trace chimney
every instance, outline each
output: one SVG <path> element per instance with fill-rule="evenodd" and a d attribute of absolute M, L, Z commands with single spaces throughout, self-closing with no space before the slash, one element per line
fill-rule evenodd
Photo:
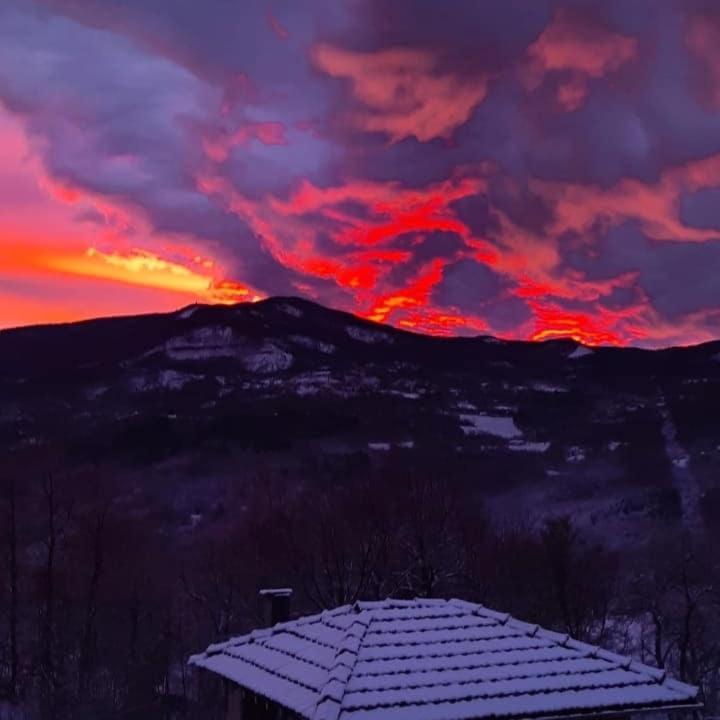
<path fill-rule="evenodd" d="M 290 619 L 290 605 L 293 592 L 292 588 L 271 588 L 259 590 L 259 595 L 264 605 L 264 614 L 267 623 L 272 626 L 278 623 L 285 622 Z"/>

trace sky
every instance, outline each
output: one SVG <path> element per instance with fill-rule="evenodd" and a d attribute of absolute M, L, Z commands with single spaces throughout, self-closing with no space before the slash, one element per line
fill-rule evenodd
<path fill-rule="evenodd" d="M 486 335 L 537 340 L 568 337 L 590 344 L 660 347 L 720 338 L 720 4 L 712 0 L 153 0 L 3 0 L 0 4 L 0 327 L 169 310 L 195 302 L 231 303 L 293 294 L 405 329 L 441 335 Z"/>

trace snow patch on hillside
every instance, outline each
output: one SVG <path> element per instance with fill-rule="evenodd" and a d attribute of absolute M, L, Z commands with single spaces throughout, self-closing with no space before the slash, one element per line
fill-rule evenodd
<path fill-rule="evenodd" d="M 293 356 L 273 343 L 267 343 L 255 352 L 250 353 L 244 356 L 241 361 L 246 370 L 256 373 L 267 374 L 287 370 L 293 365 Z"/>
<path fill-rule="evenodd" d="M 683 517 L 686 526 L 692 528 L 702 527 L 701 499 L 703 492 L 691 466 L 689 454 L 680 442 L 676 424 L 665 397 L 660 395 L 657 405 L 662 422 L 662 434 L 665 441 L 665 448 L 667 456 L 672 464 L 673 483 L 680 498 Z"/>
<path fill-rule="evenodd" d="M 578 346 L 569 356 L 568 354 L 568 359 L 578 359 L 589 356 L 594 354 L 595 351 L 585 346 Z"/>
<path fill-rule="evenodd" d="M 491 416 L 480 414 L 460 414 L 459 417 L 463 433 L 468 436 L 474 436 L 482 434 L 487 434 L 507 439 L 517 438 L 522 436 L 521 431 L 516 427 L 513 417 L 499 416 Z"/>
<path fill-rule="evenodd" d="M 187 334 L 170 339 L 165 344 L 165 353 L 173 360 L 204 360 L 234 357 L 238 355 L 241 347 L 241 342 L 235 335 L 231 327 L 217 325 L 199 328 Z"/>
<path fill-rule="evenodd" d="M 282 312 L 286 314 L 295 318 L 302 318 L 304 314 L 302 310 L 290 304 L 286 303 L 281 303 L 283 304 L 278 305 L 278 309 Z"/>
<path fill-rule="evenodd" d="M 298 335 L 293 335 L 288 339 L 295 344 L 305 348 L 318 351 L 324 354 L 334 354 L 336 350 L 336 346 L 330 343 L 317 340 L 306 336 Z"/>
<path fill-rule="evenodd" d="M 544 453 L 550 448 L 550 442 L 539 442 L 519 441 L 515 440 L 508 443 L 508 448 L 513 451 L 525 452 Z"/>
<path fill-rule="evenodd" d="M 392 344 L 395 340 L 389 335 L 382 331 L 362 327 L 352 326 L 347 326 L 346 329 L 348 336 L 357 341 L 369 344 L 377 344 L 381 343 Z"/>
<path fill-rule="evenodd" d="M 567 449 L 565 456 L 566 462 L 571 463 L 580 463 L 585 461 L 586 457 L 586 453 L 583 447 L 577 446 L 572 446 Z"/>
<path fill-rule="evenodd" d="M 138 375 L 130 378 L 129 383 L 130 390 L 133 392 L 142 392 L 154 390 L 161 390 L 180 391 L 188 384 L 195 381 L 199 381 L 205 379 L 202 375 L 180 372 L 173 370 L 163 370 L 156 374 L 148 374 Z"/>
<path fill-rule="evenodd" d="M 393 446 L 393 444 L 389 442 L 368 442 L 367 445 L 369 450 L 380 452 L 389 452 Z M 396 448 L 409 449 L 413 449 L 415 445 L 414 440 L 409 440 L 405 441 L 402 441 L 395 444 Z"/>
<path fill-rule="evenodd" d="M 422 395 L 418 392 L 400 390 L 394 389 L 387 390 L 387 394 L 411 400 L 418 400 Z"/>
<path fill-rule="evenodd" d="M 322 391 L 326 391 L 332 388 L 334 382 L 329 371 L 322 371 L 322 370 L 302 374 L 295 376 L 292 380 L 292 388 L 295 394 L 301 397 L 307 396 L 316 395 Z"/>
<path fill-rule="evenodd" d="M 565 393 L 569 392 L 569 388 L 557 385 L 546 383 L 536 383 L 531 386 L 535 391 L 547 393 Z"/>
<path fill-rule="evenodd" d="M 109 389 L 108 386 L 97 386 L 89 388 L 86 392 L 86 396 L 90 401 L 95 400 L 107 393 Z"/>
<path fill-rule="evenodd" d="M 185 320 L 190 318 L 199 310 L 200 306 L 198 305 L 193 305 L 180 312 L 178 315 L 179 318 Z"/>
<path fill-rule="evenodd" d="M 371 450 L 378 451 L 389 451 L 391 447 L 391 444 L 386 442 L 369 442 L 367 447 Z"/>

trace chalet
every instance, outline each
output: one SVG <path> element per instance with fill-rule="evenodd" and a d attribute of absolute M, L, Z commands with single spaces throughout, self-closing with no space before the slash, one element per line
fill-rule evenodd
<path fill-rule="evenodd" d="M 485 720 L 619 718 L 652 713 L 656 717 L 699 710 L 698 689 L 668 677 L 666 672 L 466 601 L 420 599 L 411 601 L 360 602 L 280 624 L 214 645 L 189 661 L 205 675 L 220 677 L 226 693 L 225 716 L 228 720 L 304 719 L 311 720 Z"/>

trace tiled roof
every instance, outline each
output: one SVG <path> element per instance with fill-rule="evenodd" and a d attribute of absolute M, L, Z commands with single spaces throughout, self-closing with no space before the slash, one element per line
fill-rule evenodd
<path fill-rule="evenodd" d="M 218 674 L 311 720 L 450 720 L 581 715 L 696 705 L 697 688 L 670 679 L 660 670 L 474 604 L 456 600 L 361 602 L 252 633 L 209 647 L 205 653 L 192 657 L 190 663 Z"/>

